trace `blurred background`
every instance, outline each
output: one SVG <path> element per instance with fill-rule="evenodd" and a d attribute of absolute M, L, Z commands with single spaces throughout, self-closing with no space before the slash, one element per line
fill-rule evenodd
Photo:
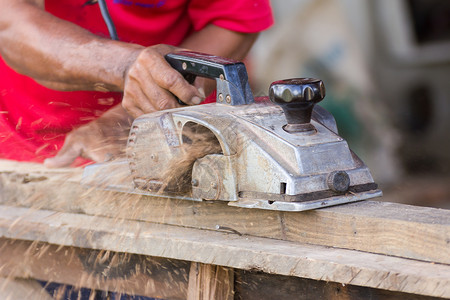
<path fill-rule="evenodd" d="M 333 113 L 337 121 L 340 134 L 347 139 L 352 150 L 356 152 L 369 167 L 384 193 L 383 200 L 424 206 L 439 207 L 450 209 L 450 0 L 271 0 L 276 22 L 271 29 L 261 35 L 251 54 L 250 70 L 255 94 L 266 95 L 270 83 L 276 80 L 295 77 L 315 77 L 323 80 L 328 93 L 321 105 Z"/>

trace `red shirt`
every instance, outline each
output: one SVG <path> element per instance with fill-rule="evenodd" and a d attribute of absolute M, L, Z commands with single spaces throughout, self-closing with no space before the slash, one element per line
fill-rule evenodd
<path fill-rule="evenodd" d="M 84 91 L 64 92 L 48 89 L 28 77 L 18 74 L 6 65 L 0 56 L 0 158 L 40 162 L 44 159 L 55 155 L 62 145 L 66 134 L 75 128 L 97 118 L 104 112 L 120 102 L 122 97 L 122 93 Z M 109 11 L 116 28 L 120 40 L 148 46 L 156 44 L 179 45 L 191 32 L 200 30 L 209 24 L 240 32 L 259 32 L 269 27 L 273 22 L 269 0 L 111 0 L 107 0 Z M 100 36 L 108 37 L 108 32 L 97 5 L 83 5 L 87 0 L 46 0 L 45 9 L 52 14 L 60 18 L 74 23 Z"/>

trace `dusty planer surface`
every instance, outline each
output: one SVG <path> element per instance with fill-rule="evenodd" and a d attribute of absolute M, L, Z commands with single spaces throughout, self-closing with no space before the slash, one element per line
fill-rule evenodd
<path fill-rule="evenodd" d="M 83 183 L 106 189 L 162 197 L 179 198 L 198 201 L 225 201 L 232 206 L 287 211 L 301 211 L 357 201 L 381 196 L 368 168 L 350 149 L 346 141 L 338 135 L 336 123 L 332 115 L 316 104 L 325 97 L 325 87 L 320 79 L 300 78 L 277 81 L 270 86 L 269 97 L 253 98 L 248 82 L 247 72 L 243 63 L 208 55 L 191 52 L 178 52 L 165 56 L 169 63 L 191 81 L 197 76 L 215 78 L 217 85 L 217 103 L 178 108 L 144 115 L 135 120 L 130 131 L 127 149 L 127 157 L 114 162 L 95 164 L 84 168 Z M 188 187 L 181 188 L 172 182 L 167 182 L 168 171 L 177 173 L 177 159 L 185 154 L 187 144 L 192 150 L 196 142 L 195 133 L 213 137 L 206 142 L 216 145 L 194 159 L 187 175 Z"/>

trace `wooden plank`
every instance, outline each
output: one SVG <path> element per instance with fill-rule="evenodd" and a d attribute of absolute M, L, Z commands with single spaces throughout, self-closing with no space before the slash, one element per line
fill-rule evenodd
<path fill-rule="evenodd" d="M 0 276 L 12 278 L 32 278 L 49 282 L 55 282 L 74 286 L 76 290 L 81 287 L 96 290 L 110 291 L 132 295 L 139 295 L 167 299 L 186 299 L 188 282 L 189 262 L 121 253 L 102 252 L 74 247 L 63 247 L 40 242 L 0 239 Z M 32 299 L 27 296 L 20 299 Z"/>
<path fill-rule="evenodd" d="M 320 281 L 302 278 L 268 274 L 254 271 L 236 270 L 235 276 L 236 280 L 239 284 L 236 284 L 235 295 L 235 300 L 295 300 L 326 299 L 340 300 L 359 299 L 407 300 L 437 300 L 442 298 L 402 293 L 370 288 L 351 285 L 344 285 L 339 283 Z"/>
<path fill-rule="evenodd" d="M 96 215 L 122 219 L 132 219 L 158 223 L 186 226 L 201 229 L 230 228 L 242 234 L 283 240 L 342 248 L 450 264 L 450 210 L 418 207 L 390 203 L 367 201 L 306 212 L 288 213 L 229 207 L 224 203 L 198 202 L 99 191 L 85 188 L 79 184 L 82 170 L 78 169 L 48 170 L 40 165 L 1 161 L 0 166 L 0 182 L 3 186 L 0 201 L 4 204 Z"/>
<path fill-rule="evenodd" d="M 234 274 L 233 269 L 215 265 L 192 262 L 189 277 L 189 282 L 187 298 L 189 300 L 206 300 L 210 299 L 223 300 L 234 300 Z"/>
<path fill-rule="evenodd" d="M 77 291 L 81 287 L 96 290 L 106 290 L 119 292 L 141 294 L 142 290 L 137 283 L 141 281 L 130 275 L 123 284 L 116 278 L 117 287 L 111 280 L 105 282 L 104 277 L 100 278 L 101 284 L 94 280 L 87 280 L 88 276 L 84 266 L 79 260 L 87 250 L 71 247 L 57 247 L 53 245 L 23 241 L 0 240 L 2 253 L 9 254 L 0 256 L 0 264 L 4 267 L 0 268 L 0 274 L 11 278 L 0 278 L 0 299 L 32 299 L 27 291 L 33 290 L 33 299 L 37 299 L 43 289 L 33 279 L 12 278 L 12 276 L 39 278 L 45 281 L 56 281 L 67 285 L 74 286 L 73 290 Z M 256 300 L 273 299 L 281 300 L 302 299 L 327 299 L 342 300 L 353 299 L 418 300 L 430 300 L 438 298 L 425 296 L 401 293 L 324 281 L 320 281 L 289 276 L 276 275 L 253 271 L 235 270 L 234 286 L 235 290 L 234 299 Z M 161 267 L 159 272 L 153 272 L 148 280 L 152 282 L 161 278 L 161 272 L 171 273 L 174 269 Z M 170 287 L 174 290 L 182 289 L 185 284 L 180 285 L 170 278 Z M 166 294 L 166 299 L 177 299 L 176 293 L 172 290 L 172 294 Z M 137 262 L 136 256 L 130 255 L 129 261 Z M 145 257 L 146 261 L 158 259 L 154 257 Z M 48 299 L 50 295 L 44 294 L 41 300 Z M 6 298 L 11 295 L 10 290 L 18 297 Z M 176 261 L 177 266 L 181 266 L 184 262 Z M 159 258 L 160 262 L 167 266 L 163 259 Z M 184 263 L 183 273 L 188 265 Z M 204 297 L 204 299 L 219 299 L 214 297 L 209 298 Z M 122 274 L 127 275 L 126 267 Z M 145 296 L 151 296 L 156 293 L 150 293 Z M 34 254 L 30 258 L 30 253 Z"/>
<path fill-rule="evenodd" d="M 204 230 L 159 224 L 84 215 L 14 207 L 0 206 L 0 237 L 38 241 L 85 248 L 100 249 L 198 262 L 246 270 L 258 270 L 267 273 L 322 280 L 416 294 L 440 297 L 450 297 L 450 266 L 363 252 L 290 242 L 208 230 Z"/>
<path fill-rule="evenodd" d="M 303 220 L 291 213 L 283 215 L 287 230 L 286 235 L 288 240 L 296 240 L 300 235 L 302 241 L 315 244 L 319 240 L 324 240 L 325 245 L 359 250 L 371 252 L 450 264 L 450 210 L 411 206 L 384 202 L 365 201 L 348 205 L 337 206 L 332 209 L 323 211 L 311 211 L 303 213 Z M 439 250 L 439 254 L 434 252 Z"/>

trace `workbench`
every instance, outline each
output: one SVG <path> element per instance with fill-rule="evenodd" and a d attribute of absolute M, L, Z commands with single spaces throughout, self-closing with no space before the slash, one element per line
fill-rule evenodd
<path fill-rule="evenodd" d="M 19 282 L 24 279 L 33 279 L 92 289 L 167 299 L 419 299 L 450 298 L 450 210 L 412 206 L 378 201 L 366 201 L 303 212 L 283 212 L 231 207 L 222 202 L 199 202 L 159 197 L 153 197 L 100 190 L 80 184 L 82 169 L 48 169 L 38 164 L 0 161 L 0 277 Z"/>

